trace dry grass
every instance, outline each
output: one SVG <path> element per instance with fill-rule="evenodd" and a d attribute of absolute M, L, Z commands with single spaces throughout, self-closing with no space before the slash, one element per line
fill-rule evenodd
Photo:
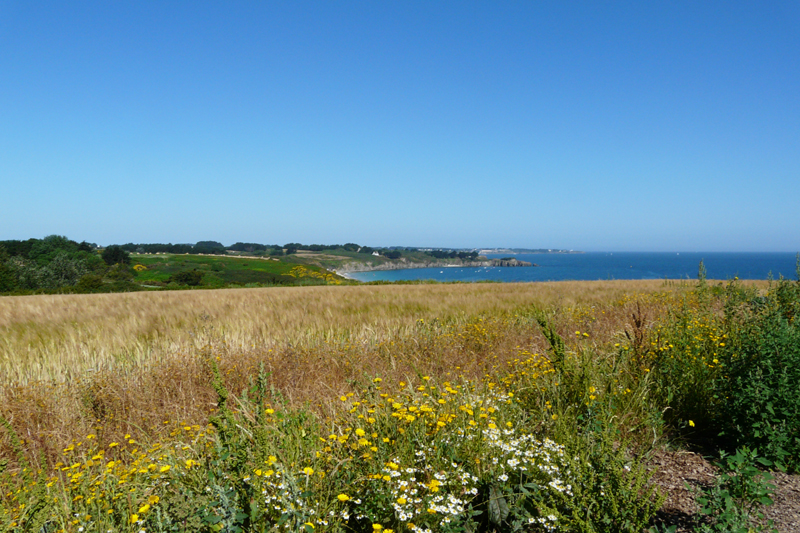
<path fill-rule="evenodd" d="M 598 303 L 618 299 L 624 292 L 650 292 L 663 289 L 663 280 L 636 281 L 562 282 L 553 283 L 374 286 L 310 287 L 115 294 L 0 297 L 0 384 L 23 384 L 33 381 L 62 381 L 82 377 L 86 372 L 135 367 L 158 362 L 177 354 L 189 354 L 213 341 L 225 340 L 229 348 L 244 349 L 256 346 L 270 348 L 286 345 L 305 348 L 324 342 L 376 343 L 410 327 L 418 319 L 464 317 L 511 310 L 522 305 L 563 306 Z"/>
<path fill-rule="evenodd" d="M 120 294 L 14 297 L 0 298 L 0 358 L 3 382 L 0 386 L 0 410 L 22 439 L 29 455 L 43 451 L 52 461 L 66 444 L 91 432 L 108 443 L 129 432 L 139 439 L 160 439 L 182 422 L 204 424 L 217 399 L 210 383 L 209 361 L 216 361 L 225 375 L 228 388 L 238 395 L 262 366 L 269 373 L 275 403 L 330 413 L 340 395 L 359 390 L 376 375 L 388 380 L 414 382 L 424 374 L 446 378 L 451 371 L 481 379 L 526 352 L 544 352 L 546 345 L 537 325 L 516 316 L 514 312 L 532 305 L 554 311 L 556 326 L 569 343 L 590 342 L 600 346 L 624 340 L 626 331 L 635 339 L 637 328 L 647 328 L 663 310 L 663 299 L 641 295 L 680 291 L 684 284 L 649 280 L 512 284 L 417 285 L 313 287 Z M 9 439 L 0 428 L 0 456 L 11 456 Z M 590 335 L 575 338 L 576 330 Z"/>

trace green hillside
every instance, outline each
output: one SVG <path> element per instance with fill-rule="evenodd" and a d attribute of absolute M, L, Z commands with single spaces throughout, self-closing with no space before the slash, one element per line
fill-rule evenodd
<path fill-rule="evenodd" d="M 343 278 L 314 265 L 304 265 L 276 258 L 263 258 L 228 256 L 207 256 L 175 254 L 131 254 L 131 269 L 134 273 L 133 281 L 147 288 L 166 287 L 177 285 L 191 285 L 210 288 L 216 288 L 232 286 L 314 285 L 339 284 Z"/>

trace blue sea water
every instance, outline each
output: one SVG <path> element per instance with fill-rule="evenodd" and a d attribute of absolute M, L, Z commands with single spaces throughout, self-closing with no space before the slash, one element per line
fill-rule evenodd
<path fill-rule="evenodd" d="M 351 273 L 350 277 L 362 281 L 432 280 L 444 282 L 460 281 L 465 282 L 488 281 L 517 282 L 574 280 L 639 279 L 697 279 L 700 261 L 705 265 L 708 279 L 767 279 L 770 275 L 776 279 L 780 276 L 796 279 L 796 253 L 697 253 L 592 252 L 569 254 L 515 254 L 515 258 L 540 265 L 536 267 L 496 267 L 468 268 L 456 267 L 413 269 Z M 490 254 L 489 257 L 507 257 L 511 254 Z"/>

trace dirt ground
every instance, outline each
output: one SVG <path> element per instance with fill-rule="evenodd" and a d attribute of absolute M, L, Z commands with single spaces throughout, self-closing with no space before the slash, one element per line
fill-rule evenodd
<path fill-rule="evenodd" d="M 678 532 L 692 532 L 696 522 L 698 508 L 693 495 L 688 486 L 694 488 L 713 486 L 716 469 L 709 461 L 697 453 L 686 451 L 664 451 L 658 453 L 651 463 L 656 472 L 651 480 L 667 494 L 667 498 L 657 518 L 667 525 L 678 525 Z M 772 519 L 774 528 L 781 533 L 800 533 L 800 475 L 791 475 L 775 472 L 772 482 L 776 488 L 772 498 L 775 503 L 771 506 L 761 508 L 767 519 Z"/>

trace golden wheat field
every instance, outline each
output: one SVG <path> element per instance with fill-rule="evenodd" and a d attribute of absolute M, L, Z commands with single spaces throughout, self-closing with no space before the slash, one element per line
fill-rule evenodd
<path fill-rule="evenodd" d="M 288 406 L 305 406 L 320 413 L 335 413 L 339 396 L 352 392 L 376 376 L 395 381 L 413 381 L 424 374 L 447 380 L 450 375 L 481 378 L 548 347 L 539 327 L 520 317 L 533 307 L 547 311 L 560 334 L 568 338 L 578 332 L 599 348 L 626 341 L 625 335 L 648 326 L 663 314 L 666 299 L 676 300 L 688 287 L 685 282 L 647 280 L 510 284 L 439 284 L 273 288 L 86 295 L 49 295 L 0 298 L 0 402 L 3 414 L 19 434 L 29 454 L 57 458 L 60 448 L 82 435 L 129 433 L 143 439 L 159 439 L 182 423 L 205 424 L 215 405 L 216 394 L 210 384 L 209 360 L 217 362 L 231 391 L 244 391 L 261 368 L 269 374 L 273 394 Z M 11 446 L 6 438 L 0 438 L 0 451 Z"/>
<path fill-rule="evenodd" d="M 565 307 L 598 304 L 615 300 L 627 293 L 643 293 L 664 290 L 664 280 L 561 282 L 548 283 L 306 287 L 81 295 L 49 295 L 0 298 L 0 382 L 4 384 L 23 384 L 33 381 L 61 381 L 78 378 L 86 373 L 112 369 L 120 370 L 161 361 L 173 355 L 187 354 L 211 343 L 225 342 L 230 349 L 275 348 L 279 346 L 308 347 L 324 342 L 376 343 L 411 327 L 419 319 L 461 318 L 488 313 L 507 312 L 519 306 L 530 305 Z"/>

